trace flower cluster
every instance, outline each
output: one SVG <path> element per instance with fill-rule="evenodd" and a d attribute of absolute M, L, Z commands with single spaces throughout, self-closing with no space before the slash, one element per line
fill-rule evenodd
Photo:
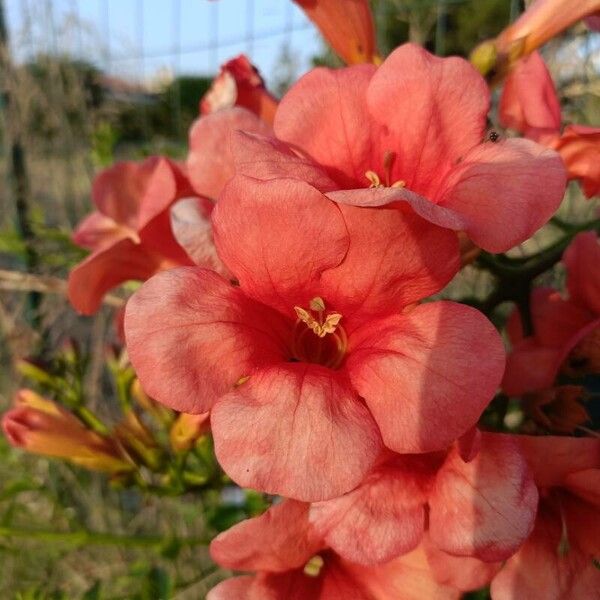
<path fill-rule="evenodd" d="M 483 312 L 465 303 L 433 299 L 460 271 L 467 255 L 503 253 L 525 241 L 549 221 L 562 202 L 568 178 L 579 180 L 587 197 L 600 193 L 600 130 L 572 125 L 561 131 L 560 106 L 547 68 L 527 40 L 504 85 L 499 111 L 501 124 L 525 137 L 488 133 L 491 94 L 485 80 L 466 59 L 437 57 L 410 43 L 379 59 L 368 2 L 348 1 L 347 30 L 335 27 L 341 2 L 298 0 L 349 66 L 337 69 L 316 68 L 301 78 L 278 103 L 246 56 L 228 62 L 200 105 L 202 114 L 191 128 L 185 165 L 163 158 L 116 165 L 97 176 L 92 195 L 97 209 L 76 231 L 75 240 L 93 253 L 70 274 L 69 293 L 73 305 L 85 315 L 96 311 L 107 291 L 130 278 L 145 282 L 127 302 L 124 324 L 127 353 L 144 390 L 155 401 L 185 414 L 171 431 L 173 447 L 182 448 L 210 426 L 218 462 L 234 483 L 277 497 L 265 514 L 236 525 L 213 540 L 210 553 L 221 566 L 254 574 L 225 580 L 209 593 L 210 600 L 369 600 L 459 598 L 463 592 L 490 585 L 494 600 L 517 598 L 594 598 L 600 588 L 600 439 L 574 435 L 590 431 L 585 377 L 600 372 L 600 244 L 594 231 L 572 235 L 563 257 L 569 297 L 552 288 L 537 288 L 523 299 L 530 312 L 514 312 L 506 326 L 512 348 L 507 360 L 501 334 Z M 14 444 L 36 446 L 35 428 L 20 407 L 5 416 L 5 430 Z M 36 399 L 42 412 L 74 429 L 73 444 L 87 447 L 100 443 L 83 435 L 63 412 L 49 411 Z M 504 423 L 509 396 L 522 407 L 523 423 L 513 430 Z M 102 448 L 101 456 L 114 461 L 111 448 Z M 501 416 L 495 424 L 485 418 L 490 411 Z M 531 10 L 541 15 L 541 0 Z"/>

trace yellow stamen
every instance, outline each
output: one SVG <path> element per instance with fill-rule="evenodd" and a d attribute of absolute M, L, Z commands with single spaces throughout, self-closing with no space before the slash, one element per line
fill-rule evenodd
<path fill-rule="evenodd" d="M 248 374 L 247 376 L 243 376 L 238 379 L 234 386 L 236 388 L 242 385 L 247 382 L 250 378 L 250 377 Z"/>
<path fill-rule="evenodd" d="M 369 188 L 381 188 L 385 187 L 398 188 L 402 188 L 406 186 L 406 182 L 403 180 L 399 180 L 389 185 L 390 174 L 390 170 L 386 170 L 386 184 L 384 185 L 381 181 L 377 173 L 370 170 L 365 172 L 365 177 L 371 182 Z"/>
<path fill-rule="evenodd" d="M 379 176 L 373 171 L 369 170 L 365 172 L 365 176 L 371 183 L 370 188 L 374 188 L 383 187 L 380 180 Z"/>
<path fill-rule="evenodd" d="M 306 563 L 303 570 L 304 574 L 310 577 L 318 577 L 324 565 L 324 559 L 319 555 L 315 555 Z"/>
<path fill-rule="evenodd" d="M 312 330 L 318 337 L 323 338 L 325 335 L 334 333 L 342 317 L 341 313 L 330 313 L 323 320 L 323 313 L 325 309 L 325 305 L 323 299 L 319 297 L 315 297 L 310 301 L 309 305 L 312 311 L 317 312 L 319 318 L 317 319 L 307 310 L 296 305 L 294 309 L 300 321 L 304 322 L 310 330 Z"/>

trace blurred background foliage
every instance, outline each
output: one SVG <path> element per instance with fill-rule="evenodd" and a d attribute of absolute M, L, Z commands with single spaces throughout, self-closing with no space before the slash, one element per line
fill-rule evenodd
<path fill-rule="evenodd" d="M 114 307 L 105 307 L 93 318 L 78 317 L 64 298 L 64 283 L 69 269 L 85 255 L 69 239 L 74 225 L 91 210 L 90 185 L 95 172 L 121 158 L 137 159 L 157 152 L 184 159 L 188 127 L 198 115 L 198 103 L 215 73 L 202 76 L 179 73 L 157 86 L 105 72 L 98 62 L 42 49 L 22 64 L 6 53 L 2 65 L 2 102 L 0 106 L 0 278 L 0 411 L 6 410 L 16 389 L 27 385 L 52 396 L 52 392 L 24 372 L 21 360 L 26 356 L 45 365 L 61 385 L 71 385 L 75 376 L 86 406 L 112 426 L 122 417 L 122 405 L 108 359 L 110 345 L 117 344 Z M 70 465 L 14 451 L 0 436 L 0 598 L 20 600 L 117 600 L 198 599 L 224 575 L 209 560 L 205 542 L 215 533 L 266 508 L 265 497 L 236 490 L 221 473 L 216 487 L 176 485 L 168 473 L 152 472 L 162 485 L 143 490 Z M 524 8 L 520 0 L 373 0 L 381 52 L 385 54 L 404 41 L 416 42 L 441 55 L 467 55 L 477 42 L 495 36 Z M 544 52 L 558 86 L 567 122 L 596 123 L 600 122 L 600 84 L 598 76 L 598 36 L 593 37 L 579 25 L 546 46 Z M 465 269 L 443 294 L 448 297 L 481 301 L 493 292 L 494 276 L 475 265 Z M 281 94 L 300 75 L 293 45 L 273 41 L 272 51 L 280 56 L 275 73 L 265 73 L 274 92 Z M 592 217 L 598 202 L 584 202 L 576 185 L 572 186 L 559 215 L 567 223 L 576 224 Z M 512 255 L 534 254 L 557 239 L 564 229 L 550 225 Z M 77 374 L 64 366 L 66 348 L 77 348 Z M 313 63 L 339 66 L 339 62 L 325 46 Z M 161 453 L 169 453 L 164 430 L 152 429 Z M 561 280 L 560 266 L 541 276 L 547 282 Z M 500 306 L 494 317 L 500 324 L 510 307 Z M 89 24 L 73 21 L 72 28 L 87 28 Z M 12 32 L 5 30 L 4 47 Z M 193 463 L 197 447 L 188 456 Z"/>

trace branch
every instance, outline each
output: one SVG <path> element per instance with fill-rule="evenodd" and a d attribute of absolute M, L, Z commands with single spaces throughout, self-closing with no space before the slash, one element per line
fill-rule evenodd
<path fill-rule="evenodd" d="M 166 536 L 146 536 L 124 535 L 83 530 L 70 532 L 61 532 L 37 529 L 25 529 L 9 527 L 0 527 L 0 537 L 32 539 L 44 542 L 61 543 L 78 546 L 89 545 L 114 545 L 128 547 L 149 547 L 159 549 L 173 543 L 182 546 L 189 546 L 207 545 L 211 541 L 206 538 L 170 538 Z"/>
<path fill-rule="evenodd" d="M 59 294 L 67 297 L 67 283 L 65 280 L 51 276 L 39 275 L 18 271 L 13 271 L 0 269 L 0 290 L 11 291 L 34 292 Z M 125 303 L 124 299 L 112 294 L 106 294 L 102 302 L 109 306 L 117 308 L 122 307 Z"/>

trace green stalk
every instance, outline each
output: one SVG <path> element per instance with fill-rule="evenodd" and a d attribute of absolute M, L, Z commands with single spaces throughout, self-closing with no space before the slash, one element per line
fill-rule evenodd
<path fill-rule="evenodd" d="M 38 529 L 26 529 L 10 527 L 0 527 L 0 537 L 17 538 L 79 546 L 90 545 L 132 547 L 143 547 L 159 549 L 172 542 L 167 536 L 140 536 L 95 532 L 84 530 L 68 532 L 61 532 Z M 207 545 L 211 541 L 206 538 L 177 538 L 176 543 L 181 546 L 197 546 Z"/>

